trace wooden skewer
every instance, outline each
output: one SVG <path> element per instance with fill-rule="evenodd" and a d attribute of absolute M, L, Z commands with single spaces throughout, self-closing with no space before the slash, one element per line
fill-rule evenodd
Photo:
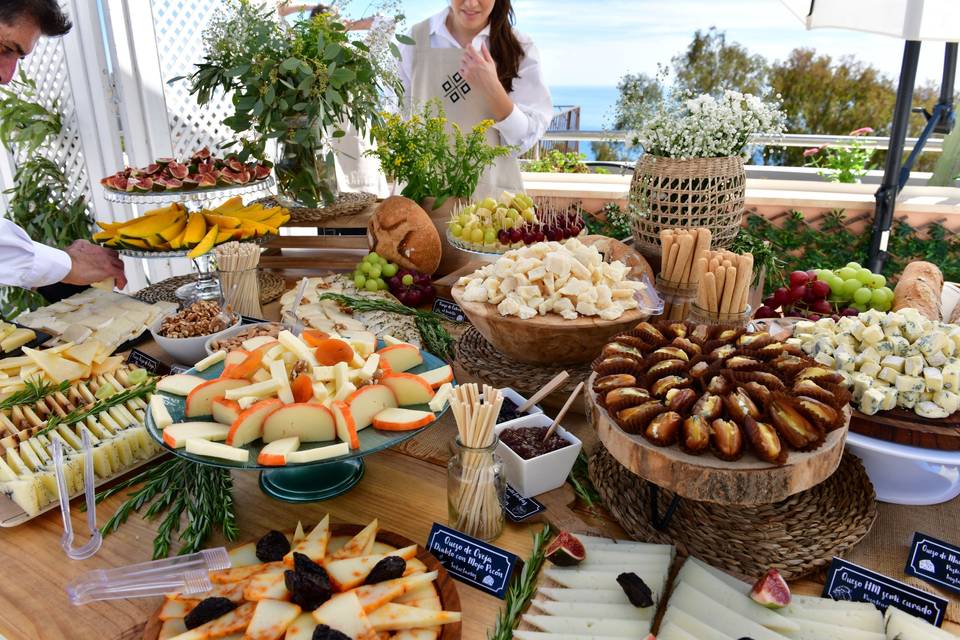
<path fill-rule="evenodd" d="M 576 387 L 554 419 L 544 436 L 543 440 L 546 441 L 553 435 L 557 428 L 576 398 L 580 394 L 585 384 L 581 381 Z"/>
<path fill-rule="evenodd" d="M 518 407 L 517 412 L 519 414 L 524 413 L 534 406 L 538 402 L 547 396 L 564 383 L 569 376 L 568 371 L 564 370 L 559 373 L 538 391 L 525 402 Z"/>

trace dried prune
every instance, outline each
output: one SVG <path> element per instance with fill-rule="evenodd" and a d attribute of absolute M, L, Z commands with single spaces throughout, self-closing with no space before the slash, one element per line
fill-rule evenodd
<path fill-rule="evenodd" d="M 314 629 L 312 636 L 312 640 L 351 640 L 350 636 L 343 633 L 324 624 L 319 624 Z"/>
<path fill-rule="evenodd" d="M 275 530 L 271 530 L 257 541 L 256 548 L 256 557 L 262 562 L 269 562 L 280 561 L 290 551 L 291 547 L 289 542 L 284 534 Z"/>
<path fill-rule="evenodd" d="M 632 572 L 627 573 L 618 574 L 617 581 L 633 606 L 640 608 L 646 608 L 653 605 L 652 591 L 641 578 Z"/>
<path fill-rule="evenodd" d="M 295 569 L 284 571 L 284 579 L 287 590 L 291 592 L 291 601 L 305 611 L 312 611 L 328 600 L 334 594 L 327 572 L 321 567 L 304 555 L 297 553 L 295 557 Z"/>
<path fill-rule="evenodd" d="M 230 612 L 237 608 L 237 604 L 224 597 L 211 597 L 203 600 L 184 617 L 184 625 L 189 630 L 193 629 Z"/>
<path fill-rule="evenodd" d="M 327 576 L 325 569 L 306 555 L 295 551 L 293 555 L 294 561 L 294 571 L 301 573 L 318 573 Z"/>
<path fill-rule="evenodd" d="M 367 577 L 364 584 L 369 585 L 401 577 L 406 569 L 406 560 L 397 556 L 388 556 L 377 563 L 370 572 Z"/>

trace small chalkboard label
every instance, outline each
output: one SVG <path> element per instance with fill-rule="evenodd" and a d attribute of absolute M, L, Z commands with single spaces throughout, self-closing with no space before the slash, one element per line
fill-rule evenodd
<path fill-rule="evenodd" d="M 829 568 L 822 596 L 838 600 L 873 603 L 881 612 L 892 606 L 937 626 L 942 624 L 948 603 L 947 600 L 844 560 L 834 557 Z"/>
<path fill-rule="evenodd" d="M 137 349 L 132 349 L 127 358 L 127 363 L 137 366 L 146 370 L 151 374 L 160 375 L 164 375 L 169 372 L 170 368 L 169 366 L 157 359 Z"/>
<path fill-rule="evenodd" d="M 241 324 L 246 325 L 264 323 L 268 322 L 267 320 L 241 315 Z"/>
<path fill-rule="evenodd" d="M 504 598 L 514 569 L 519 562 L 519 558 L 513 554 L 438 523 L 434 523 L 427 541 L 427 548 L 453 577 L 469 585 L 502 599 Z"/>
<path fill-rule="evenodd" d="M 960 547 L 942 541 L 922 533 L 916 532 L 912 542 L 905 569 L 906 574 L 915 576 L 932 584 L 960 594 Z"/>
<path fill-rule="evenodd" d="M 433 304 L 432 311 L 437 314 L 453 322 L 464 322 L 466 317 L 461 307 L 456 302 L 442 298 L 436 298 Z"/>
<path fill-rule="evenodd" d="M 182 374 L 190 370 L 190 368 L 182 365 L 174 364 L 170 366 L 170 374 Z"/>
<path fill-rule="evenodd" d="M 503 506 L 506 514 L 511 521 L 518 523 L 532 516 L 545 510 L 545 506 L 534 498 L 525 498 L 512 487 L 508 484 L 506 488 L 503 500 Z"/>

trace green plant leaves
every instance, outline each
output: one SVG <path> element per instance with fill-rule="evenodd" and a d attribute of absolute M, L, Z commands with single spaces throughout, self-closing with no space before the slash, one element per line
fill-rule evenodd
<path fill-rule="evenodd" d="M 280 71 L 289 72 L 295 70 L 300 64 L 300 60 L 294 57 L 290 57 L 280 63 L 279 67 Z"/>
<path fill-rule="evenodd" d="M 399 33 L 395 36 L 397 41 L 403 44 L 412 46 L 416 44 L 415 40 L 410 37 Z"/>

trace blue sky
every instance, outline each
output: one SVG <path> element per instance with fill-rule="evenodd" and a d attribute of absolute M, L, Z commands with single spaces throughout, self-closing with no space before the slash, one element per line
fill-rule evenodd
<path fill-rule="evenodd" d="M 888 37 L 836 29 L 806 30 L 800 21 L 778 0 L 513 0 L 518 28 L 532 37 L 541 51 L 546 79 L 550 86 L 573 85 L 613 86 L 625 72 L 656 73 L 658 63 L 668 63 L 672 56 L 686 47 L 695 31 L 715 26 L 727 32 L 727 37 L 770 59 L 783 59 L 795 47 L 806 46 L 834 56 L 853 54 L 895 78 L 899 72 L 903 41 Z M 944 47 L 942 43 L 924 43 L 917 81 L 940 79 Z M 400 0 L 409 26 L 442 9 L 446 3 L 442 0 Z M 352 0 L 344 12 L 353 17 L 367 6 L 367 0 Z"/>

